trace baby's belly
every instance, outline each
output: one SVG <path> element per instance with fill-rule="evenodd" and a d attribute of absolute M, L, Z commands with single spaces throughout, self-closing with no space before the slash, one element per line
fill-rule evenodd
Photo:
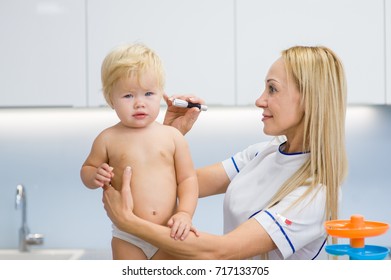
<path fill-rule="evenodd" d="M 133 196 L 134 200 L 134 207 L 133 211 L 135 215 L 146 220 L 153 222 L 157 224 L 166 225 L 168 221 L 175 212 L 176 208 L 176 194 L 174 193 L 170 195 L 161 193 L 151 194 L 138 193 L 137 191 L 132 191 Z"/>
<path fill-rule="evenodd" d="M 161 174 L 155 174 L 147 176 L 144 173 L 144 176 L 134 176 L 132 182 L 132 188 L 131 188 L 134 204 L 134 213 L 141 218 L 145 219 L 158 224 L 165 225 L 169 219 L 175 212 L 177 204 L 177 186 L 175 177 Z"/>
<path fill-rule="evenodd" d="M 136 166 L 132 168 L 131 191 L 132 192 L 134 208 L 133 213 L 139 217 L 157 224 L 166 225 L 167 222 L 175 212 L 177 204 L 177 186 L 176 177 L 172 165 L 163 164 L 165 165 L 152 165 L 148 168 Z M 115 175 L 113 184 L 117 190 L 120 189 L 121 184 L 119 176 Z M 117 173 L 121 174 L 121 168 L 117 168 Z"/>

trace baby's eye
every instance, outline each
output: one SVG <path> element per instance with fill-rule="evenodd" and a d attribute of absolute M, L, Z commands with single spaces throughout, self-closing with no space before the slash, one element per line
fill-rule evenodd
<path fill-rule="evenodd" d="M 151 96 L 155 93 L 151 92 L 147 92 L 146 91 L 145 96 Z"/>
<path fill-rule="evenodd" d="M 123 96 L 125 97 L 123 98 L 131 98 L 134 96 L 131 94 L 127 94 Z"/>

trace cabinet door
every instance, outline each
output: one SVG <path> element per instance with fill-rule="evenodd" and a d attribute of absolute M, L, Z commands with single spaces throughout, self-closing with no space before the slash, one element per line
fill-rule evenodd
<path fill-rule="evenodd" d="M 29 0 L 2 0 L 0 4 L 0 78 L 1 84 L 0 107 L 17 106 L 86 106 L 85 22 L 85 2 L 78 0 L 55 0 L 51 1 Z"/>
<path fill-rule="evenodd" d="M 319 0 L 281 0 L 269 1 L 247 0 L 237 0 L 237 7 L 238 95 L 239 105 L 254 104 L 255 98 L 259 96 L 264 88 L 264 78 L 270 66 L 280 55 L 280 51 L 294 45 L 324 45 L 334 50 L 340 57 L 344 63 L 348 85 L 348 103 L 353 104 L 385 104 L 385 81 L 384 71 L 385 67 L 384 26 L 384 0 L 363 1 L 351 0 L 331 0 L 327 1 Z"/>
<path fill-rule="evenodd" d="M 387 45 L 386 52 L 386 82 L 386 96 L 387 104 L 391 104 L 391 1 L 384 1 L 385 3 L 385 12 L 386 32 L 386 47 Z"/>
<path fill-rule="evenodd" d="M 156 51 L 163 61 L 166 72 L 166 91 L 167 95 L 178 94 L 194 94 L 203 98 L 209 105 L 213 104 L 234 105 L 234 85 L 233 0 L 193 0 L 189 1 L 177 0 L 95 0 L 88 2 L 88 72 L 89 106 L 106 106 L 101 90 L 100 70 L 101 64 L 106 54 L 118 44 L 140 42 L 145 44 Z"/>

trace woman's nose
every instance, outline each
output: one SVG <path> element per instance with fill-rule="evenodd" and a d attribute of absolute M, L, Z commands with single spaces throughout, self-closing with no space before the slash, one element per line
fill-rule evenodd
<path fill-rule="evenodd" d="M 264 108 L 267 107 L 267 101 L 265 97 L 265 94 L 263 93 L 256 99 L 255 104 L 256 106 L 260 108 Z"/>

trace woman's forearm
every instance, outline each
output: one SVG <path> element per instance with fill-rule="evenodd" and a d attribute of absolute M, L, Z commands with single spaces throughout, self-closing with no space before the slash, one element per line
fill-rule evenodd
<path fill-rule="evenodd" d="M 135 235 L 143 239 L 171 255 L 181 259 L 193 259 L 197 260 L 204 259 L 211 259 L 215 260 L 228 259 L 245 259 L 267 252 L 276 248 L 274 243 L 260 224 L 254 219 L 249 220 L 228 234 L 222 235 L 214 235 L 206 233 L 199 233 L 198 238 L 195 234 L 191 234 L 184 240 L 176 240 L 170 237 L 170 228 L 155 224 L 132 215 L 129 220 L 123 222 L 120 229 Z"/>
<path fill-rule="evenodd" d="M 230 182 L 229 178 L 226 173 L 221 163 L 218 163 L 197 169 L 197 176 L 199 188 L 199 197 L 205 197 L 225 193 Z"/>
<path fill-rule="evenodd" d="M 171 229 L 167 227 L 155 224 L 151 222 L 135 217 L 133 227 L 132 225 L 133 234 L 143 239 L 164 251 L 180 259 L 219 259 L 219 258 L 214 251 L 212 246 L 205 246 L 207 243 L 208 235 L 203 233 L 198 238 L 192 231 L 185 240 L 176 240 L 170 237 L 170 233 Z"/>
<path fill-rule="evenodd" d="M 170 228 L 163 226 L 144 220 L 133 215 L 131 219 L 122 223 L 119 228 L 124 231 L 128 232 L 141 238 L 152 244 L 162 250 L 180 259 L 221 259 L 222 257 L 223 250 L 220 250 L 218 245 L 220 236 L 212 235 L 206 233 L 202 233 L 197 237 L 193 232 L 184 240 L 176 240 L 170 237 Z"/>

